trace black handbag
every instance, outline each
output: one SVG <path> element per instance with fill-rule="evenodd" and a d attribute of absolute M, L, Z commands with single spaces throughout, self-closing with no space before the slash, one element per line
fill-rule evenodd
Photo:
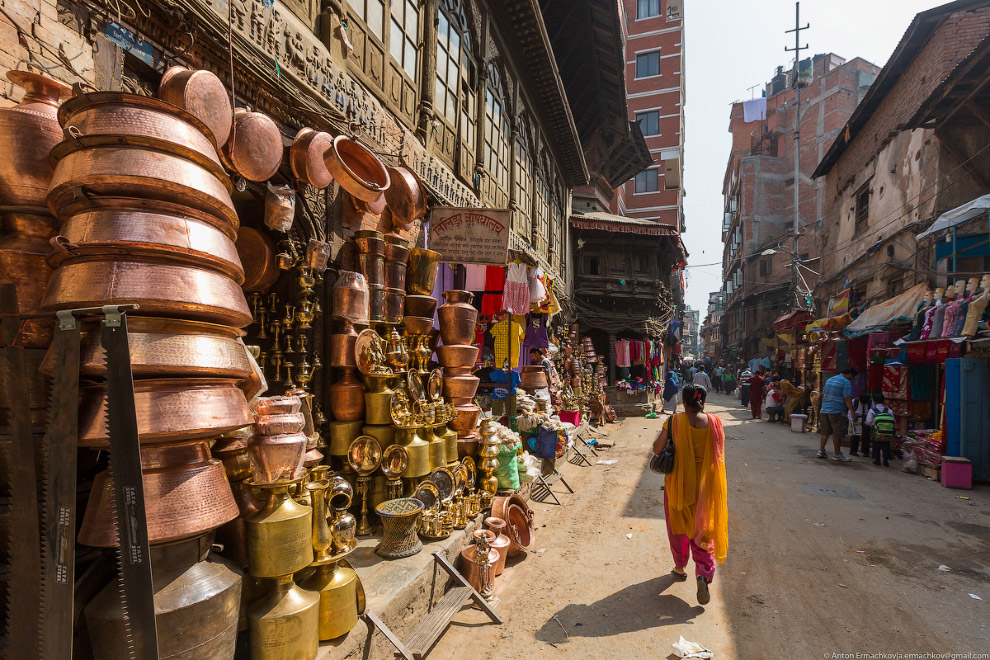
<path fill-rule="evenodd" d="M 674 416 L 671 416 L 668 431 L 668 440 L 662 452 L 653 456 L 650 461 L 650 469 L 654 472 L 660 474 L 668 474 L 672 472 L 674 467 L 675 448 L 673 441 L 673 422 Z"/>

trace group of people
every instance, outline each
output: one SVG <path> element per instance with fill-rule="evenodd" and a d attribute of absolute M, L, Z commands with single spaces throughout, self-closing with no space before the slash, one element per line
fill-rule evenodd
<path fill-rule="evenodd" d="M 841 443 L 844 438 L 849 437 L 850 455 L 868 457 L 871 449 L 874 464 L 889 467 L 891 444 L 896 436 L 896 423 L 891 409 L 885 405 L 883 396 L 864 394 L 853 400 L 851 382 L 857 374 L 857 369 L 850 367 L 826 381 L 822 393 L 820 417 L 820 447 L 817 458 L 827 458 L 826 446 L 831 435 L 833 442 L 833 460 L 847 463 L 853 459 L 841 452 Z"/>

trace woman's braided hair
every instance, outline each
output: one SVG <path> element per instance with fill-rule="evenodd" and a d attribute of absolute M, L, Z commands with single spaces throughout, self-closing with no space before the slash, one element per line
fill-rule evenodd
<path fill-rule="evenodd" d="M 686 408 L 699 411 L 703 410 L 707 395 L 707 391 L 704 386 L 691 384 L 686 384 L 682 390 L 682 401 Z"/>

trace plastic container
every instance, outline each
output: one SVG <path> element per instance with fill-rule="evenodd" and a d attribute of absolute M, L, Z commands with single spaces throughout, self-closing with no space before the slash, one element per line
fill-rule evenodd
<path fill-rule="evenodd" d="M 943 456 L 941 463 L 941 482 L 943 486 L 953 488 L 972 489 L 972 464 L 969 459 L 962 457 L 957 457 Z"/>
<path fill-rule="evenodd" d="M 805 426 L 808 416 L 803 414 L 793 414 L 790 416 L 791 422 L 791 432 L 801 433 L 805 432 Z"/>

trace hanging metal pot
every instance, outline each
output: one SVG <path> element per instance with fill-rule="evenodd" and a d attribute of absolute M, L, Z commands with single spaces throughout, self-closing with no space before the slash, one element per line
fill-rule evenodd
<path fill-rule="evenodd" d="M 193 70 L 180 66 L 173 66 L 164 73 L 159 85 L 158 96 L 164 101 L 178 107 L 195 117 L 205 125 L 217 146 L 225 144 L 230 133 L 232 118 L 230 95 L 223 83 L 215 74 L 206 70 Z"/>
<path fill-rule="evenodd" d="M 30 213 L 11 212 L 4 217 L 6 235 L 0 237 L 0 282 L 13 283 L 16 287 L 18 310 L 21 314 L 31 314 L 39 312 L 46 288 L 53 270 L 47 261 L 53 250 L 49 240 L 55 233 L 50 224 L 55 222 L 49 214 L 41 215 Z M 46 348 L 51 342 L 54 331 L 54 319 L 43 317 L 23 320 L 19 330 L 19 345 L 28 348 Z"/>
<path fill-rule="evenodd" d="M 359 200 L 369 203 L 376 203 L 383 197 L 383 193 L 390 185 L 389 175 L 381 161 L 372 151 L 355 140 L 341 134 L 333 140 L 332 148 L 327 151 L 325 157 L 326 166 L 340 186 L 351 195 Z"/>
<path fill-rule="evenodd" d="M 424 217 L 426 213 L 426 205 L 425 192 L 417 176 L 408 168 L 400 166 L 386 169 L 390 179 L 390 185 L 384 193 L 394 222 L 400 226 L 406 226 L 415 220 Z"/>
<path fill-rule="evenodd" d="M 325 162 L 325 155 L 333 146 L 333 138 L 328 133 L 308 128 L 303 128 L 297 134 L 293 141 L 289 151 L 289 162 L 293 173 L 299 181 L 306 183 L 318 189 L 326 188 L 333 180 L 333 176 L 330 172 Z"/>
<path fill-rule="evenodd" d="M 248 227 L 243 227 L 239 230 L 235 246 L 244 269 L 245 275 L 243 286 L 244 290 L 251 292 L 264 292 L 275 284 L 281 272 L 277 263 L 277 253 L 275 244 L 264 232 Z"/>
<path fill-rule="evenodd" d="M 227 165 L 246 179 L 256 182 L 267 181 L 277 172 L 283 158 L 283 146 L 281 133 L 277 124 L 265 114 L 236 107 L 234 111 L 234 125 L 233 130 L 222 151 L 222 157 Z"/>

